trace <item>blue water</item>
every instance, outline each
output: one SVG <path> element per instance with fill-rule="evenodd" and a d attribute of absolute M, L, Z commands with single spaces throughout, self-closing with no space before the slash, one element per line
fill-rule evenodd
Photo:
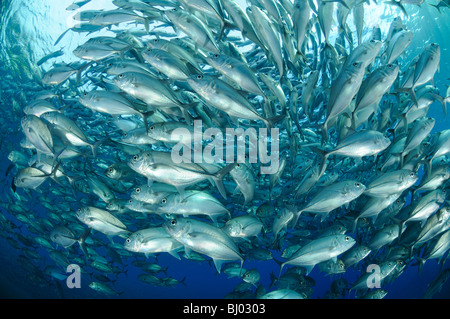
<path fill-rule="evenodd" d="M 95 271 L 87 267 L 87 274 L 81 274 L 81 288 L 68 289 L 64 280 L 59 282 L 45 274 L 38 280 L 31 278 L 29 269 L 20 261 L 26 248 L 38 252 L 39 258 L 26 257 L 42 274 L 46 266 L 55 264 L 48 254 L 48 250 L 35 244 L 30 248 L 18 239 L 18 233 L 31 240 L 37 234 L 27 230 L 27 226 L 8 211 L 7 204 L 17 200 L 12 196 L 11 179 L 18 169 L 14 169 L 5 177 L 10 161 L 6 158 L 10 151 L 20 149 L 19 144 L 23 137 L 20 127 L 21 112 L 13 109 L 12 101 L 27 99 L 28 93 L 36 87 L 33 83 L 43 72 L 35 63 L 44 55 L 62 48 L 66 54 L 42 65 L 45 71 L 54 63 L 69 62 L 77 60 L 71 53 L 76 47 L 87 40 L 85 34 L 68 33 L 57 46 L 53 45 L 56 39 L 70 26 L 69 13 L 64 10 L 72 1 L 30 0 L 9 0 L 1 2 L 0 15 L 0 91 L 1 123 L 0 144 L 0 200 L 3 204 L 0 211 L 11 223 L 11 229 L 2 222 L 0 230 L 0 298 L 117 298 L 102 295 L 88 287 L 94 279 L 91 275 Z M 123 258 L 123 265 L 113 264 L 124 270 L 117 275 L 108 276 L 115 282 L 111 286 L 118 292 L 122 292 L 119 298 L 223 298 L 242 282 L 241 278 L 229 278 L 224 274 L 218 274 L 212 262 L 196 262 L 185 259 L 177 260 L 167 254 L 160 254 L 157 258 L 158 265 L 168 268 L 167 275 L 184 282 L 173 287 L 157 287 L 141 282 L 137 278 L 143 271 L 131 264 L 135 257 Z M 440 68 L 434 78 L 434 83 L 443 97 L 449 84 L 450 64 L 450 9 L 443 7 L 441 15 L 436 9 L 425 3 L 420 6 L 404 4 L 409 15 L 405 16 L 398 8 L 380 3 L 376 5 L 372 3 L 366 6 L 365 36 L 370 32 L 370 27 L 378 23 L 385 35 L 394 16 L 401 16 L 405 25 L 414 32 L 413 41 L 401 59 L 404 64 L 420 53 L 427 44 L 435 42 L 441 46 L 441 57 Z M 382 286 L 388 293 L 385 298 L 422 298 L 428 284 L 435 279 L 441 267 L 436 260 L 428 260 L 421 273 L 412 261 L 403 273 L 394 281 Z M 353 283 L 362 273 L 350 268 L 344 275 L 327 276 L 316 267 L 309 275 L 316 281 L 311 298 L 323 298 L 333 280 L 342 277 Z M 52 182 L 47 181 L 38 188 L 41 193 L 16 191 L 29 200 L 21 205 L 27 208 L 37 222 L 48 218 L 46 210 L 39 202 L 39 196 L 46 195 L 46 190 L 52 187 Z M 257 268 L 261 276 L 260 283 L 269 291 L 271 273 L 278 275 L 280 266 L 274 261 L 257 261 L 245 260 L 244 269 Z M 437 120 L 432 133 L 450 128 L 450 119 L 444 117 L 440 104 L 436 102 L 431 105 L 428 115 Z M 109 1 L 93 1 L 86 8 L 114 8 Z M 450 298 L 450 281 L 442 289 L 434 298 Z M 53 195 L 47 195 L 56 204 L 66 199 Z M 72 212 L 79 208 L 76 202 L 69 202 Z M 96 235 L 106 244 L 109 240 L 100 234 Z M 280 259 L 280 252 L 273 251 L 274 257 Z M 450 263 L 447 259 L 442 269 L 448 268 Z M 349 293 L 345 298 L 353 298 L 355 293 Z M 115 242 L 123 243 L 123 239 L 116 237 Z M 148 261 L 157 262 L 153 256 Z M 80 255 L 80 250 L 76 246 L 75 251 Z M 77 199 L 84 198 L 78 194 Z M 353 21 L 350 15 L 349 24 Z"/>

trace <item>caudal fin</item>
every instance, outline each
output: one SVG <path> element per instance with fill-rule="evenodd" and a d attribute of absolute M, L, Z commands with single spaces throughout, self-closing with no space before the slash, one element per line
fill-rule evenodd
<path fill-rule="evenodd" d="M 216 173 L 212 175 L 211 176 L 218 190 L 224 199 L 227 199 L 226 191 L 224 186 L 223 183 L 223 179 L 225 176 L 227 174 L 235 167 L 236 163 L 231 163 L 226 166 L 220 170 Z"/>
<path fill-rule="evenodd" d="M 78 242 L 80 246 L 81 250 L 82 250 L 86 257 L 89 257 L 89 255 L 85 245 L 85 241 L 86 239 L 89 235 L 91 231 L 91 228 L 87 228 L 85 232 L 82 234 L 78 240 Z"/>

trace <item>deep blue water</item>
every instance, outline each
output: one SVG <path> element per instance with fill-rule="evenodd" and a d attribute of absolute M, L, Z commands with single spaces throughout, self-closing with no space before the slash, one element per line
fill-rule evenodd
<path fill-rule="evenodd" d="M 36 234 L 28 231 L 26 226 L 7 210 L 7 204 L 17 200 L 12 194 L 11 185 L 12 177 L 17 171 L 16 167 L 5 177 L 6 171 L 10 164 L 7 156 L 11 150 L 20 149 L 19 144 L 23 136 L 20 127 L 21 112 L 13 109 L 12 100 L 19 101 L 27 96 L 27 83 L 31 86 L 39 69 L 35 64 L 41 57 L 62 47 L 67 54 L 52 61 L 69 62 L 75 59 L 70 52 L 85 40 L 84 34 L 68 33 L 56 48 L 52 44 L 67 27 L 67 13 L 65 9 L 72 1 L 27 1 L 11 0 L 1 2 L 0 29 L 1 50 L 0 54 L 1 86 L 0 105 L 4 115 L 0 117 L 1 128 L 0 159 L 0 199 L 3 204 L 0 211 L 15 226 L 10 229 L 5 228 L 3 222 L 0 231 L 0 298 L 106 298 L 87 286 L 93 281 L 91 274 L 81 274 L 81 288 L 68 289 L 64 280 L 56 284 L 54 279 L 44 275 L 45 280 L 37 282 L 30 277 L 30 272 L 20 261 L 25 245 L 18 240 L 18 233 L 30 239 Z M 243 281 L 239 278 L 228 279 L 225 274 L 218 274 L 212 262 L 196 262 L 185 259 L 177 260 L 167 254 L 160 254 L 157 258 L 158 265 L 168 268 L 167 275 L 185 282 L 174 287 L 157 287 L 141 282 L 137 278 L 142 271 L 131 264 L 135 257 L 123 258 L 123 266 L 115 264 L 124 271 L 109 277 L 116 280 L 112 286 L 116 292 L 123 292 L 119 298 L 215 298 L 222 299 Z M 450 30 L 450 8 L 443 8 L 441 14 L 427 3 L 435 1 L 431 0 L 419 7 L 405 3 L 409 16 L 404 16 L 399 9 L 379 3 L 378 7 L 372 3 L 366 17 L 365 36 L 371 31 L 367 27 L 378 23 L 385 34 L 393 17 L 400 15 L 408 28 L 414 32 L 414 38 L 401 61 L 405 63 L 421 52 L 425 45 L 434 42 L 439 43 L 441 50 L 440 68 L 434 78 L 434 84 L 440 91 L 440 95 L 445 96 L 450 76 L 450 42 L 448 38 Z M 385 298 L 422 298 L 427 286 L 437 275 L 441 266 L 434 260 L 428 260 L 420 274 L 413 261 L 395 281 L 382 286 L 388 293 Z M 48 218 L 45 207 L 39 204 L 39 196 L 45 196 L 48 189 L 52 187 L 52 182 L 47 181 L 38 188 L 41 193 L 16 191 L 30 200 L 23 204 L 37 220 Z M 257 268 L 261 275 L 260 283 L 269 291 L 271 273 L 278 275 L 279 265 L 274 261 L 255 261 L 245 260 L 244 269 Z M 316 280 L 311 298 L 323 298 L 333 281 L 342 275 L 327 276 L 316 266 L 309 276 Z M 433 133 L 450 128 L 449 118 L 444 116 L 439 102 L 433 102 L 427 115 L 436 119 Z M 46 249 L 35 245 L 32 249 L 40 255 L 38 259 L 27 257 L 28 261 L 43 273 L 46 266 L 54 264 Z M 360 272 L 350 268 L 343 276 L 352 284 L 359 276 Z M 450 284 L 448 281 L 434 298 L 450 298 Z M 109 1 L 92 1 L 92 5 L 111 8 Z M 66 199 L 51 194 L 49 198 L 56 203 Z M 69 202 L 72 212 L 78 208 L 78 202 Z M 97 232 L 97 237 L 107 243 L 108 239 Z M 274 258 L 280 259 L 280 252 L 273 251 Z M 50 62 L 43 65 L 46 71 L 52 66 Z M 450 264 L 448 259 L 442 269 L 448 268 Z M 123 243 L 123 239 L 116 237 L 115 242 Z M 345 298 L 353 298 L 355 293 L 350 293 Z M 76 246 L 75 251 L 80 255 L 80 250 Z M 148 261 L 157 261 L 153 256 Z M 88 273 L 94 270 L 87 268 Z"/>

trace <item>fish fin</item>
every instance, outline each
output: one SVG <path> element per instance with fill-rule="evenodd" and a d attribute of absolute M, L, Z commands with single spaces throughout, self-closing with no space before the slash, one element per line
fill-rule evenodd
<path fill-rule="evenodd" d="M 55 42 L 54 45 L 55 47 L 65 35 L 69 30 L 71 30 L 70 28 L 68 29 L 61 34 Z"/>
<path fill-rule="evenodd" d="M 168 252 L 170 255 L 179 260 L 181 260 L 181 258 L 177 252 L 176 250 L 172 250 Z M 167 269 L 166 270 L 167 272 Z"/>
<path fill-rule="evenodd" d="M 109 140 L 109 137 L 102 139 L 98 141 L 93 144 L 90 145 L 93 156 L 95 159 L 97 156 L 97 148 L 106 141 Z"/>
<path fill-rule="evenodd" d="M 399 7 L 404 14 L 408 17 L 408 14 L 405 8 L 402 4 L 401 1 L 397 1 L 393 0 L 394 1 L 386 1 L 385 3 L 393 5 Z"/>
<path fill-rule="evenodd" d="M 14 178 L 11 183 L 11 189 L 12 189 L 15 194 L 16 192 L 16 188 L 17 190 L 15 183 L 14 182 Z"/>
<path fill-rule="evenodd" d="M 430 93 L 431 97 L 432 96 L 440 102 L 442 106 L 445 117 L 447 117 L 447 111 L 446 102 L 446 98 L 444 98 L 439 95 L 434 93 Z"/>
<path fill-rule="evenodd" d="M 329 214 L 329 212 L 324 212 L 316 214 L 320 216 L 320 222 L 323 223 L 325 219 L 326 219 Z"/>
<path fill-rule="evenodd" d="M 306 269 L 306 275 L 305 273 L 306 277 L 313 269 L 315 265 L 310 265 L 306 266 L 301 266 Z"/>
<path fill-rule="evenodd" d="M 79 68 L 76 71 L 76 82 L 78 86 L 81 82 L 81 73 L 95 62 L 93 61 L 91 61 L 84 64 Z"/>
<path fill-rule="evenodd" d="M 77 240 L 79 244 L 81 249 L 87 258 L 89 255 L 85 245 L 85 241 L 86 239 L 89 235 L 92 229 L 93 228 L 87 228 L 85 232 L 81 235 L 79 239 Z"/>
<path fill-rule="evenodd" d="M 414 103 L 414 105 L 418 105 L 418 103 L 416 95 L 414 90 L 414 86 L 410 88 L 400 88 L 394 89 L 398 92 L 404 92 L 408 93 L 411 97 Z"/>
<path fill-rule="evenodd" d="M 326 151 L 314 146 L 309 146 L 309 147 L 314 153 L 318 154 L 321 159 L 321 165 L 323 166 L 326 162 L 327 159 L 329 155 L 331 155 L 330 153 L 326 152 Z"/>
<path fill-rule="evenodd" d="M 185 255 L 188 257 L 186 258 L 190 258 L 191 249 L 189 247 L 185 246 Z"/>
<path fill-rule="evenodd" d="M 149 131 L 148 122 L 148 117 L 149 117 L 154 114 L 154 111 L 150 111 L 148 112 L 140 113 L 142 117 L 142 119 L 144 123 L 146 134 L 150 133 L 149 132 L 148 129 Z"/>
<path fill-rule="evenodd" d="M 353 233 L 355 232 L 357 228 L 357 224 L 360 217 L 359 215 L 358 217 L 356 217 L 353 224 L 352 233 Z"/>
<path fill-rule="evenodd" d="M 303 211 L 304 210 L 299 210 L 296 214 L 295 212 L 292 222 L 292 226 L 293 224 L 292 228 L 293 226 L 294 228 L 297 223 L 300 216 Z"/>
<path fill-rule="evenodd" d="M 221 269 L 222 265 L 224 262 L 224 260 L 217 259 L 213 259 L 214 264 L 218 273 L 220 274 L 221 273 Z"/>
<path fill-rule="evenodd" d="M 287 113 L 286 108 L 284 108 L 281 114 L 266 119 L 262 119 L 268 129 L 270 129 L 274 127 L 274 125 L 281 121 L 286 117 Z"/>
<path fill-rule="evenodd" d="M 15 167 L 15 164 L 13 163 L 11 163 L 8 167 L 5 172 L 5 176 L 7 176 L 10 171 Z"/>
<path fill-rule="evenodd" d="M 236 163 L 231 163 L 226 166 L 218 171 L 218 172 L 212 175 L 211 176 L 218 190 L 225 200 L 226 199 L 227 199 L 226 191 L 224 186 L 223 183 L 223 179 L 225 176 L 227 174 L 235 167 Z"/>
<path fill-rule="evenodd" d="M 416 258 L 418 262 L 419 269 L 419 273 L 422 273 L 423 269 L 424 266 L 426 261 L 428 260 L 417 256 L 416 257 Z"/>
<path fill-rule="evenodd" d="M 280 269 L 278 278 L 282 277 L 281 276 L 282 270 L 284 267 L 286 263 L 287 262 L 283 263 L 279 261 L 274 258 L 275 261 L 280 265 Z"/>
<path fill-rule="evenodd" d="M 153 256 L 153 254 L 151 253 L 144 253 L 145 256 L 148 260 L 148 258 Z"/>
<path fill-rule="evenodd" d="M 57 162 L 56 167 L 55 165 L 52 169 L 52 172 L 49 174 L 47 175 L 52 178 L 53 178 L 54 181 L 60 185 L 62 185 L 62 184 L 59 179 L 56 175 L 56 171 L 57 172 L 59 167 L 61 163 L 62 162 Z"/>

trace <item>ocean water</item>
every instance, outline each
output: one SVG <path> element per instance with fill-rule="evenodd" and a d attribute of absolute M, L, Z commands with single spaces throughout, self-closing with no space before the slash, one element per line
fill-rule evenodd
<path fill-rule="evenodd" d="M 65 10 L 73 1 L 27 0 L 3 0 L 0 9 L 0 105 L 1 109 L 0 172 L 1 179 L 0 210 L 2 217 L 0 224 L 0 297 L 5 298 L 71 298 L 147 298 L 152 299 L 225 298 L 243 281 L 240 277 L 230 278 L 224 273 L 218 274 L 210 258 L 204 255 L 206 261 L 198 262 L 181 257 L 179 261 L 165 252 L 145 259 L 142 254 L 134 253 L 120 258 L 120 262 L 113 260 L 114 255 L 106 250 L 110 242 L 101 232 L 93 231 L 91 235 L 96 241 L 94 245 L 90 240 L 85 243 L 119 270 L 114 274 L 103 273 L 91 267 L 89 262 L 83 262 L 83 255 L 76 243 L 69 251 L 50 242 L 49 233 L 55 226 L 75 224 L 82 228 L 88 227 L 74 217 L 77 210 L 85 205 L 102 207 L 106 204 L 94 194 L 74 193 L 64 180 L 65 192 L 56 192 L 61 186 L 49 179 L 33 191 L 11 186 L 20 167 L 12 167 L 7 155 L 14 150 L 24 151 L 31 159 L 33 151 L 22 148 L 20 143 L 25 136 L 21 126 L 24 107 L 33 99 L 33 95 L 45 89 L 56 90 L 55 86 L 43 86 L 40 78 L 56 64 L 80 61 L 72 51 L 94 36 L 116 36 L 116 30 L 146 30 L 142 24 L 124 23 L 90 34 L 69 31 L 55 46 L 55 42 L 63 32 L 74 25 L 73 15 L 82 10 L 110 10 L 117 8 L 110 0 L 92 0 L 75 12 Z M 433 84 L 438 90 L 440 96 L 445 97 L 450 83 L 450 7 L 441 7 L 440 12 L 434 7 L 436 0 L 427 0 L 419 6 L 404 2 L 407 15 L 398 7 L 381 1 L 364 3 L 364 18 L 363 39 L 368 39 L 374 26 L 379 25 L 384 40 L 394 17 L 401 17 L 404 26 L 414 34 L 411 43 L 397 62 L 402 70 L 431 43 L 438 43 L 441 51 L 439 68 L 434 77 Z M 448 259 L 444 256 L 442 265 L 435 259 L 428 260 L 420 273 L 414 257 L 406 260 L 407 266 L 398 278 L 380 287 L 387 291 L 386 299 L 422 298 L 428 286 L 440 272 L 450 266 Z M 103 135 L 100 125 L 110 133 L 117 130 L 106 116 L 95 117 L 95 113 L 89 112 L 76 102 L 77 95 L 93 89 L 92 85 L 86 84 L 77 91 L 70 87 L 62 96 L 73 109 L 65 110 L 66 114 L 79 124 L 94 141 Z M 328 275 L 316 266 L 309 275 L 315 282 L 308 298 L 326 298 L 333 281 L 344 278 L 351 286 L 365 271 L 366 264 L 362 263 L 357 267 L 351 267 L 343 274 Z M 45 272 L 48 266 L 56 266 L 56 261 L 49 254 L 53 249 L 66 254 L 70 263 L 81 264 L 81 288 L 69 288 L 64 276 L 58 280 Z M 167 273 L 158 273 L 159 278 L 170 276 L 182 282 L 172 286 L 156 286 L 140 281 L 137 277 L 145 272 L 131 263 L 136 259 L 157 263 L 167 269 Z M 246 269 L 257 269 L 260 275 L 259 283 L 268 292 L 273 290 L 271 274 L 278 276 L 281 266 L 274 260 L 252 260 L 246 258 L 242 266 Z M 433 101 L 426 116 L 436 119 L 431 135 L 450 128 L 450 120 L 444 114 L 439 101 Z M 252 207 L 259 207 L 265 200 L 255 200 L 243 209 L 241 196 L 230 196 L 223 202 L 233 215 L 241 214 Z M 111 153 L 112 149 L 99 146 L 98 159 L 91 159 L 97 173 L 103 174 L 104 168 L 95 165 L 102 161 L 110 165 L 120 158 L 118 154 Z M 97 292 L 88 286 L 96 280 L 94 274 L 103 274 L 109 278 L 106 284 L 120 295 L 114 296 Z M 145 224 L 140 217 L 119 215 L 134 232 Z M 159 32 L 173 32 L 169 26 L 156 28 L 150 23 L 150 35 L 140 36 L 142 40 L 151 39 Z M 433 298 L 450 298 L 450 283 L 446 281 L 439 293 L 434 294 Z M 43 56 L 61 49 L 65 54 L 50 59 L 38 67 L 37 63 Z M 287 191 L 272 200 L 277 212 L 286 198 L 293 195 Z M 81 165 L 65 166 L 72 176 L 83 176 Z M 338 30 L 335 14 L 329 42 L 334 43 Z M 355 40 L 356 38 L 353 15 L 349 14 L 347 22 Z M 291 177 L 287 173 L 282 175 L 278 187 L 282 189 Z M 282 250 L 270 249 L 275 259 L 286 261 L 281 256 Z M 54 249 L 44 247 L 36 237 L 48 240 Z M 358 298 L 352 290 L 339 298 Z M 116 194 L 118 198 L 129 198 L 132 188 L 124 194 Z M 214 196 L 222 200 L 215 188 L 208 186 Z M 123 244 L 124 238 L 114 236 L 114 243 Z M 255 287 L 249 287 L 250 296 L 256 296 Z M 63 275 L 70 276 L 64 267 L 58 266 Z M 60 217 L 51 216 L 49 206 L 53 206 L 53 213 Z M 243 1 L 238 1 L 243 9 L 248 5 Z M 259 193 L 270 192 L 261 186 Z M 356 238 L 355 233 L 348 231 L 349 236 Z M 150 221 L 163 222 L 147 216 Z M 61 101 L 53 101 L 56 105 L 61 106 Z M 400 118 L 392 118 L 393 123 Z M 42 201 L 47 200 L 47 208 Z"/>

